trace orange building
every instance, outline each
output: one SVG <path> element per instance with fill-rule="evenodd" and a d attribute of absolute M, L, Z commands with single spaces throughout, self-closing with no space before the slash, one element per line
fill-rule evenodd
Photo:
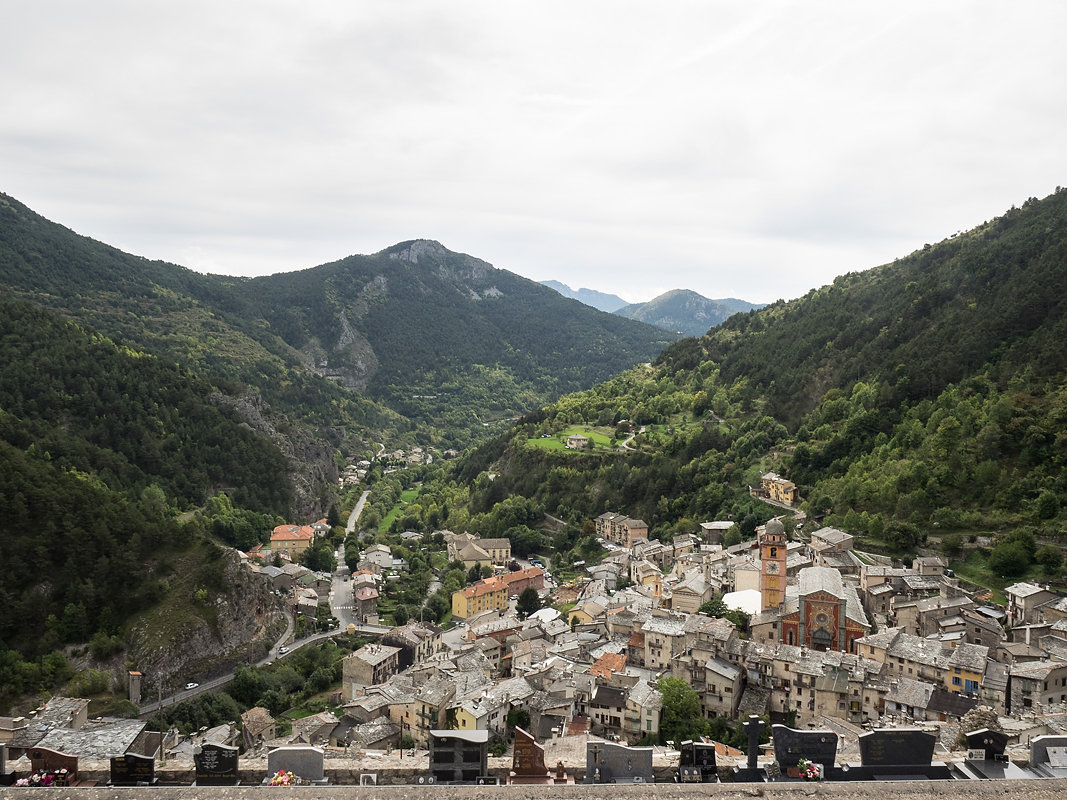
<path fill-rule="evenodd" d="M 835 569 L 827 567 L 810 567 L 799 570 L 799 593 L 787 596 L 781 619 L 781 642 L 790 645 L 799 645 L 822 651 L 856 652 L 854 642 L 868 633 L 869 623 L 855 590 L 852 586 L 844 584 L 840 573 Z"/>
<path fill-rule="evenodd" d="M 273 553 L 278 553 L 286 556 L 292 561 L 297 561 L 304 552 L 310 548 L 315 536 L 314 530 L 310 525 L 301 526 L 287 524 L 276 527 L 271 536 L 271 549 Z"/>

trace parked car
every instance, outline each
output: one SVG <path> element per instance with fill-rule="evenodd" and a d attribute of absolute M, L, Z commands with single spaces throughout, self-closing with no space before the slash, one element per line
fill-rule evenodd
<path fill-rule="evenodd" d="M 289 652 L 290 648 L 288 646 L 284 646 L 278 649 L 278 651 L 279 655 L 283 655 Z"/>
<path fill-rule="evenodd" d="M 191 682 L 186 684 L 185 689 L 187 690 L 191 690 L 197 688 L 198 688 L 199 684 L 194 682 Z"/>

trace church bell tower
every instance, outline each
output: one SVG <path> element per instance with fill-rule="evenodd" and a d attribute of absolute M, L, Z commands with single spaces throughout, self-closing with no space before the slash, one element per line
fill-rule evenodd
<path fill-rule="evenodd" d="M 786 541 L 784 524 L 778 519 L 774 518 L 767 522 L 765 529 L 759 539 L 760 557 L 760 585 L 762 610 L 777 609 L 785 601 L 786 571 Z"/>

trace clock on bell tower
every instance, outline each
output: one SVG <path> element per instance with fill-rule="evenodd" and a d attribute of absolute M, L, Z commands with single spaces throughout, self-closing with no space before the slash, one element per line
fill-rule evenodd
<path fill-rule="evenodd" d="M 785 528 L 781 521 L 775 518 L 767 523 L 759 539 L 761 573 L 760 577 L 761 603 L 763 610 L 779 608 L 785 600 L 786 568 L 786 545 Z"/>

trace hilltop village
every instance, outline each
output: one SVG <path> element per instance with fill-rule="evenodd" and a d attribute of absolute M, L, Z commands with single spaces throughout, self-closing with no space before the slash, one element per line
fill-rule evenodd
<path fill-rule="evenodd" d="M 938 556 L 919 557 L 906 566 L 853 548 L 853 535 L 836 528 L 807 525 L 802 515 L 784 514 L 757 528 L 753 539 L 727 545 L 737 526 L 732 521 L 709 521 L 667 544 L 650 538 L 644 521 L 609 511 L 588 522 L 605 556 L 594 563 L 573 565 L 583 574 L 559 584 L 545 558 L 516 559 L 509 539 L 483 539 L 468 533 L 403 534 L 405 543 L 417 548 L 423 538 L 446 546 L 448 564 L 472 571 L 469 585 L 453 593 L 447 628 L 415 619 L 393 627 L 380 624 L 378 603 L 408 564 L 383 543 L 368 545 L 355 568 L 319 574 L 295 562 L 330 528 L 324 523 L 278 526 L 271 538 L 272 558 L 264 560 L 261 547 L 240 559 L 288 603 L 292 619 L 336 616 L 319 638 L 348 630 L 374 639 L 344 658 L 331 709 L 296 720 L 282 733 L 267 708 L 253 707 L 233 723 L 183 739 L 150 733 L 143 720 L 89 721 L 86 700 L 55 698 L 31 718 L 0 719 L 0 730 L 11 758 L 38 746 L 103 759 L 105 750 L 144 751 L 150 738 L 173 758 L 208 743 L 240 746 L 247 757 L 263 756 L 272 748 L 293 744 L 317 745 L 336 755 L 428 748 L 435 730 L 484 731 L 501 755 L 517 726 L 542 743 L 585 743 L 591 736 L 630 745 L 660 744 L 664 678 L 677 678 L 697 693 L 703 717 L 735 724 L 753 714 L 797 728 L 831 728 L 846 742 L 875 727 L 920 726 L 936 733 L 946 751 L 959 747 L 959 733 L 976 727 L 974 714 L 1003 730 L 1013 745 L 1026 746 L 1036 736 L 1067 733 L 1067 598 L 1026 582 L 1008 587 L 1006 608 L 961 584 Z M 784 506 L 789 503 L 787 483 L 770 473 L 757 491 Z M 742 755 L 724 746 L 720 754 Z"/>

